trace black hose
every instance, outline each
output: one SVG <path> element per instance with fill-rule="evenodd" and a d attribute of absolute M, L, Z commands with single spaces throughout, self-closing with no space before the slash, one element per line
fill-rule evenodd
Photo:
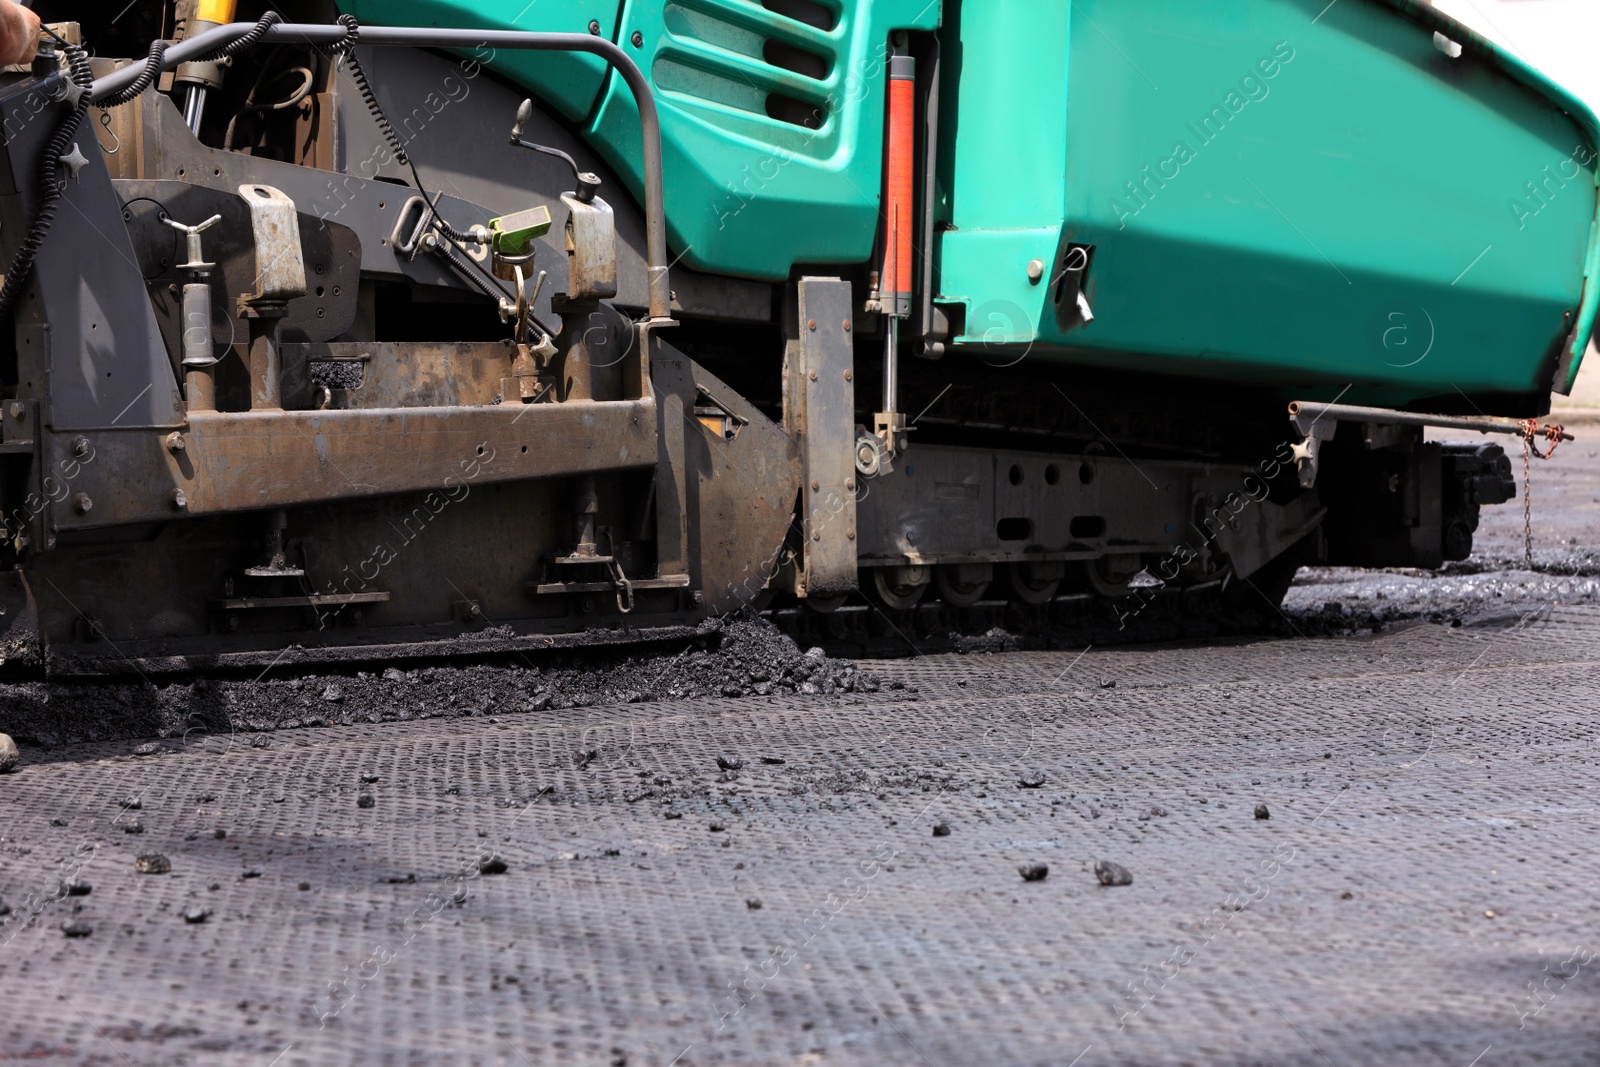
<path fill-rule="evenodd" d="M 61 159 L 67 152 L 89 108 L 89 91 L 93 81 L 87 52 L 80 46 L 63 42 L 61 46 L 67 58 L 70 80 L 82 89 L 73 110 L 57 127 L 43 149 L 38 166 L 38 207 L 26 233 L 10 264 L 0 289 L 0 317 L 8 314 L 32 271 L 35 258 L 51 227 L 65 182 L 60 176 Z"/>
<path fill-rule="evenodd" d="M 412 165 L 402 143 L 389 122 L 380 104 L 354 49 L 359 39 L 360 26 L 354 15 L 342 14 L 337 21 L 347 30 L 345 39 L 323 49 L 329 56 L 343 61 L 368 110 L 391 149 L 397 161 L 404 165 Z"/>

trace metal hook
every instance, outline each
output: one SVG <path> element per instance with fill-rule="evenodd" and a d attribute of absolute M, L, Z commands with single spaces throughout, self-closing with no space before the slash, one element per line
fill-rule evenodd
<path fill-rule="evenodd" d="M 113 129 L 110 112 L 106 110 L 101 110 L 99 120 L 106 132 L 110 134 L 116 146 L 108 149 L 101 145 L 102 151 L 109 155 L 116 155 L 120 150 L 120 139 Z"/>

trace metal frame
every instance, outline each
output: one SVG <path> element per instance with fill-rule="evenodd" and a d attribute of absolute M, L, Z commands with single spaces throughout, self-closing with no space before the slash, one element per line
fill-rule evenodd
<path fill-rule="evenodd" d="M 643 141 L 649 313 L 652 319 L 671 319 L 671 302 L 668 269 L 661 139 L 659 118 L 649 82 L 631 58 L 611 41 L 590 35 L 388 27 L 362 27 L 358 38 L 362 45 L 391 47 L 492 48 L 587 52 L 603 60 L 623 77 L 640 112 Z M 161 70 L 171 70 L 187 60 L 209 54 L 256 30 L 254 23 L 232 23 L 171 46 L 161 59 Z M 289 43 L 314 46 L 340 44 L 350 39 L 350 31 L 341 25 L 279 24 L 267 29 L 262 43 Z M 102 100 L 135 81 L 144 65 L 135 64 L 95 81 L 90 94 L 91 102 Z"/>

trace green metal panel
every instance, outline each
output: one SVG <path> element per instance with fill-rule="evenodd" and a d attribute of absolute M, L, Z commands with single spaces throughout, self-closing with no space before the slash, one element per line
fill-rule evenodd
<path fill-rule="evenodd" d="M 667 216 L 673 253 L 697 269 L 771 279 L 786 278 L 796 263 L 862 262 L 870 258 L 878 226 L 888 34 L 895 29 L 934 29 L 940 12 L 938 0 L 824 0 L 802 4 L 776 0 L 626 0 L 619 36 L 657 86 L 663 131 Z M 613 78 L 589 130 L 591 140 L 637 194 L 641 181 L 638 115 L 626 88 Z M 825 13 L 821 28 L 794 16 Z"/>
<path fill-rule="evenodd" d="M 340 0 L 339 7 L 364 23 L 379 25 L 456 28 L 479 28 L 541 32 L 588 33 L 591 22 L 598 22 L 602 36 L 614 37 L 621 0 L 543 0 L 401 0 Z M 589 118 L 596 98 L 609 73 L 606 65 L 597 58 L 572 53 L 497 51 L 484 50 L 467 56 L 538 93 L 540 99 L 569 121 L 582 122 Z"/>
<path fill-rule="evenodd" d="M 1404 0 L 1209 0 L 1073 0 L 963 5 L 956 158 L 942 175 L 956 229 L 941 238 L 942 290 L 969 305 L 966 341 L 1032 343 L 1032 356 L 1163 373 L 1224 376 L 1298 386 L 1355 384 L 1347 400 L 1397 403 L 1462 392 L 1541 393 L 1564 346 L 1586 344 L 1596 295 L 1585 291 L 1596 206 L 1595 119 L 1583 106 L 1465 31 Z M 1054 263 L 1065 237 L 1095 247 L 1088 292 L 1096 320 L 1059 326 L 1050 285 L 1026 282 L 1029 259 Z M 1030 21 L 1060 36 L 1064 18 L 1070 47 L 1064 58 L 1018 30 Z M 1059 205 L 1037 200 L 1059 163 L 1064 128 L 1065 164 Z M 1466 48 L 1452 59 L 1433 40 L 1438 28 Z M 1014 103 L 1011 122 L 996 122 L 996 91 Z M 1019 143 L 1037 153 L 1031 165 L 1018 161 Z"/>
<path fill-rule="evenodd" d="M 1037 256 L 1049 264 L 1060 236 L 1064 212 L 1062 184 L 1046 177 L 1067 172 L 1067 85 L 1069 5 L 1038 0 L 994 0 L 953 6 L 942 36 L 946 70 L 960 79 L 943 98 L 958 104 L 943 128 L 945 209 L 940 213 L 949 226 L 940 237 L 941 299 L 968 302 L 967 333 L 989 344 L 1031 344 L 1036 338 L 1037 314 L 1025 310 L 1040 305 L 1041 287 L 1030 283 L 1026 265 Z"/>

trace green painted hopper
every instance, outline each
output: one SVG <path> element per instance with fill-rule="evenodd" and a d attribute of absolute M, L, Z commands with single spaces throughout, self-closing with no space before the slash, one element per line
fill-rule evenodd
<path fill-rule="evenodd" d="M 583 32 L 591 26 L 629 48 L 656 87 L 663 121 L 668 217 L 674 256 L 697 269 L 778 281 L 805 266 L 867 263 L 879 224 L 885 40 L 894 29 L 938 30 L 941 52 L 935 295 L 956 327 L 955 347 L 1067 365 L 1257 385 L 1362 403 L 1524 414 L 1570 386 L 1595 318 L 1596 118 L 1579 102 L 1482 38 L 1411 0 L 668 0 L 356 0 L 347 6 L 370 21 Z M 588 58 L 539 54 L 489 56 L 488 64 L 525 85 L 583 132 L 638 196 L 640 185 L 637 121 L 627 92 Z"/>
<path fill-rule="evenodd" d="M 1294 390 L 1352 388 L 1344 400 L 1456 410 L 1486 401 L 1517 410 L 1544 403 L 1552 384 L 1566 391 L 1587 343 L 1595 312 L 1596 122 L 1586 107 L 1509 56 L 1425 6 L 1400 0 L 1074 0 L 1069 4 L 966 4 L 960 15 L 955 143 L 941 173 L 950 225 L 940 247 L 943 294 L 964 301 L 968 341 L 1034 343 L 1034 356 L 1137 371 L 1266 383 Z M 1058 303 L 1050 284 L 1072 244 L 1092 248 L 1085 292 L 1094 320 Z M 1025 266 L 1036 256 L 1053 266 L 1041 284 L 1030 281 Z"/>

